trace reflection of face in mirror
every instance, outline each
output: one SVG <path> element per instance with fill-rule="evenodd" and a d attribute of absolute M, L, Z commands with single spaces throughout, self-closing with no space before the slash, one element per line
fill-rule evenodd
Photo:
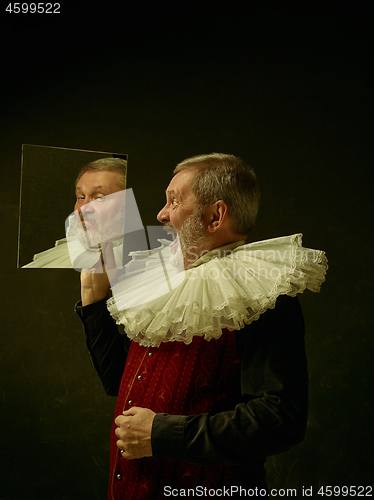
<path fill-rule="evenodd" d="M 123 260 L 122 247 L 124 231 L 124 211 L 127 164 L 126 160 L 118 157 L 105 157 L 84 164 L 80 170 L 75 183 L 76 196 L 75 211 L 65 220 L 66 238 L 57 240 L 55 246 L 34 255 L 33 261 L 21 267 L 38 268 L 46 267 L 53 268 L 78 268 L 94 266 L 99 258 L 97 254 L 100 244 L 106 242 L 112 242 L 116 248 L 115 252 L 116 264 L 121 268 Z"/>
<path fill-rule="evenodd" d="M 103 243 L 113 241 L 123 236 L 124 228 L 124 211 L 125 191 L 121 188 L 123 184 L 121 174 L 117 172 L 105 170 L 107 171 L 86 171 L 79 179 L 76 186 L 75 223 L 76 235 L 80 242 L 87 248 L 96 248 Z"/>

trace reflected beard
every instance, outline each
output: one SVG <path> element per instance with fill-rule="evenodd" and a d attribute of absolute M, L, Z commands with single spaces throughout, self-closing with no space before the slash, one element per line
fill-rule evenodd
<path fill-rule="evenodd" d="M 88 231 L 83 228 L 84 221 L 78 220 L 76 218 L 75 223 L 75 235 L 81 244 L 86 248 L 92 248 L 93 246 L 91 243 Z"/>
<path fill-rule="evenodd" d="M 97 249 L 100 244 L 117 240 L 123 237 L 124 231 L 124 214 L 120 211 L 112 218 L 107 226 L 100 226 L 94 232 L 91 230 L 84 230 L 83 225 L 84 221 L 75 222 L 75 232 L 76 236 L 82 245 L 90 249 Z M 97 223 L 95 220 L 95 227 L 97 227 Z"/>

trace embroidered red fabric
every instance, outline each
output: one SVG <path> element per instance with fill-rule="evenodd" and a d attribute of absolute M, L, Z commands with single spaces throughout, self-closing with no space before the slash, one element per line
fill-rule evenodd
<path fill-rule="evenodd" d="M 231 409 L 228 403 L 235 393 L 240 392 L 240 371 L 235 342 L 235 333 L 224 330 L 222 336 L 217 340 L 207 341 L 200 337 L 194 337 L 192 343 L 188 345 L 180 342 L 167 342 L 156 348 L 146 348 L 133 341 L 130 349 L 120 388 L 115 414 L 115 417 L 132 406 L 151 408 L 155 413 L 165 413 L 177 415 L 190 415 Z M 231 470 L 230 466 L 214 466 L 202 467 L 183 461 L 173 459 L 157 460 L 152 457 L 135 460 L 127 460 L 122 458 L 116 445 L 115 424 L 113 424 L 111 439 L 111 461 L 108 499 L 120 500 L 133 498 L 146 500 L 164 498 L 164 486 L 176 488 L 195 488 L 199 485 L 209 488 L 230 486 Z"/>

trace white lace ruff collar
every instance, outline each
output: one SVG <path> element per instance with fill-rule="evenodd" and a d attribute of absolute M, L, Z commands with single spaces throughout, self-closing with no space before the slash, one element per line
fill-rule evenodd
<path fill-rule="evenodd" d="M 283 295 L 295 296 L 307 289 L 318 292 L 327 272 L 327 259 L 324 252 L 302 247 L 302 234 L 295 234 L 290 236 L 282 237 L 241 245 L 230 251 L 230 245 L 209 252 L 189 270 L 180 272 L 165 259 L 170 258 L 170 243 L 163 241 L 160 249 L 153 251 L 144 271 L 121 281 L 112 287 L 113 296 L 107 303 L 109 311 L 118 324 L 123 324 L 128 337 L 143 346 L 157 347 L 163 342 L 177 341 L 190 344 L 194 336 L 203 336 L 207 340 L 220 338 L 223 329 L 238 330 L 255 320 L 268 309 L 274 308 L 278 296 Z M 157 255 L 161 249 L 163 265 L 154 265 Z M 132 257 L 137 263 L 137 252 Z"/>

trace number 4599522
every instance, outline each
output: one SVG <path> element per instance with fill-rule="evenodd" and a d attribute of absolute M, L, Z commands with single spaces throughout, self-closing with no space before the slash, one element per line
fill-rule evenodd
<path fill-rule="evenodd" d="M 5 11 L 11 14 L 25 14 L 29 13 L 34 14 L 60 14 L 60 3 L 28 3 L 24 2 L 22 3 L 9 3 L 6 8 Z"/>

